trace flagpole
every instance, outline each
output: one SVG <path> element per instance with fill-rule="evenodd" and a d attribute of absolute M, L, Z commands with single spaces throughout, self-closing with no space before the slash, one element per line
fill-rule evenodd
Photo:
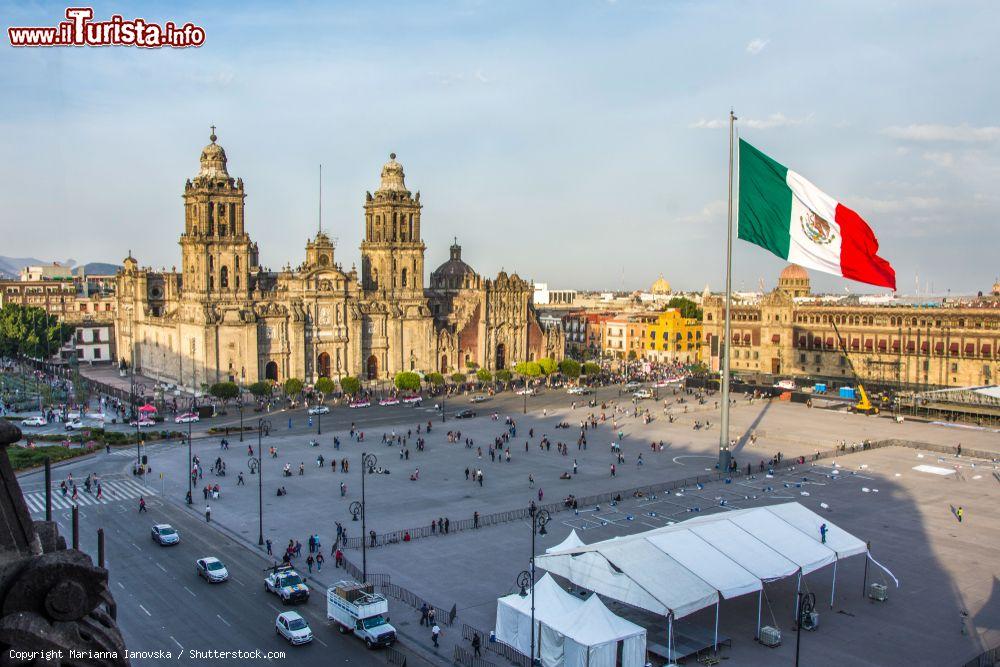
<path fill-rule="evenodd" d="M 729 161 L 728 206 L 726 261 L 725 310 L 724 336 L 720 350 L 722 357 L 722 370 L 721 393 L 722 410 L 721 415 L 719 457 L 719 470 L 724 473 L 728 471 L 732 455 L 730 450 L 729 423 L 730 410 L 729 387 L 730 382 L 731 306 L 732 241 L 734 154 L 734 129 L 736 117 L 731 108 L 729 120 Z"/>

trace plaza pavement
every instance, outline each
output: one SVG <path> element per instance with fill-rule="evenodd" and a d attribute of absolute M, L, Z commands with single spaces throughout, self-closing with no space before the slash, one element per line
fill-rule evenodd
<path fill-rule="evenodd" d="M 278 550 L 291 538 L 305 542 L 309 534 L 318 532 L 327 551 L 334 540 L 334 521 L 340 521 L 353 537 L 360 534 L 360 522 L 352 522 L 346 507 L 360 496 L 360 452 L 374 452 L 391 473 L 367 477 L 368 526 L 379 532 L 428 525 L 433 518 L 447 517 L 454 521 L 503 510 L 522 508 L 543 488 L 545 502 L 658 483 L 711 471 L 718 449 L 718 417 L 713 404 L 689 408 L 688 415 L 672 405 L 678 421 L 668 424 L 659 403 L 641 402 L 657 416 L 649 426 L 636 418 L 618 416 L 626 462 L 610 478 L 613 406 L 607 406 L 608 422 L 587 432 L 588 450 L 578 451 L 575 443 L 582 417 L 601 408 L 569 408 L 572 397 L 549 395 L 546 415 L 537 410 L 524 415 L 499 402 L 500 421 L 490 419 L 494 403 L 475 406 L 480 416 L 469 420 L 448 420 L 444 425 L 432 410 L 401 407 L 369 412 L 338 409 L 325 418 L 319 448 L 307 445 L 312 436 L 301 432 L 306 416 L 294 413 L 292 435 L 286 435 L 288 414 L 272 415 L 272 434 L 263 439 L 264 447 L 277 446 L 279 456 L 264 461 L 264 534 Z M 492 626 L 496 597 L 512 591 L 515 574 L 525 567 L 530 549 L 530 530 L 523 520 L 495 527 L 368 550 L 369 571 L 391 573 L 393 580 L 443 606 L 458 605 L 459 619 L 487 631 Z M 774 401 L 769 403 L 738 400 L 732 412 L 733 437 L 757 431 L 757 445 L 742 442 L 735 455 L 741 467 L 782 452 L 786 459 L 865 439 L 899 438 L 1000 452 L 1000 438 L 995 432 L 868 417 Z M 194 450 L 208 468 L 218 455 L 226 461 L 229 474 L 220 479 L 207 472 L 200 484 L 220 482 L 222 497 L 211 502 L 213 521 L 253 544 L 257 537 L 257 479 L 248 473 L 246 447 L 257 439 L 250 435 L 242 446 L 232 437 L 229 451 L 220 451 L 217 437 L 194 441 Z M 899 538 L 888 540 L 893 549 L 885 555 L 875 538 L 875 557 L 923 558 L 923 542 L 940 535 L 920 525 L 919 507 L 895 479 L 883 481 L 876 507 L 888 505 L 887 499 L 899 498 L 891 526 L 915 526 L 912 535 L 903 530 L 909 547 Z M 167 444 L 151 450 L 152 482 L 175 500 L 184 497 L 187 447 Z M 591 526 L 568 512 L 554 513 L 549 538 L 538 549 L 562 540 L 571 525 L 590 528 L 580 533 L 587 542 L 610 536 L 609 530 L 629 531 L 659 524 L 666 512 L 657 511 L 659 519 L 608 522 L 610 528 Z M 504 430 L 507 413 L 517 422 L 517 436 L 511 440 L 512 463 L 489 461 L 488 447 Z M 723 604 L 723 632 L 745 641 L 747 633 L 736 617 L 754 617 L 740 600 Z M 858 536 L 872 540 L 885 531 L 872 525 L 873 516 L 856 512 L 849 504 L 830 519 L 851 531 L 857 528 L 844 518 L 868 517 Z M 381 444 L 381 433 L 402 432 L 414 429 L 409 441 L 410 461 L 400 461 L 397 448 Z M 315 466 L 316 454 L 350 460 L 348 475 Z M 345 430 L 352 419 L 361 424 L 368 416 L 379 424 L 365 427 L 365 443 L 352 442 Z M 569 457 L 537 449 L 541 436 L 569 444 Z M 425 426 L 428 419 L 434 420 L 424 453 L 416 450 L 416 422 Z M 472 449 L 446 441 L 446 432 L 456 428 L 476 443 Z M 484 469 L 484 487 L 464 480 L 464 467 Z M 298 462 L 305 462 L 305 475 L 282 478 L 279 471 L 287 461 L 297 473 Z M 917 641 L 921 633 L 896 635 L 896 628 L 884 635 L 891 646 L 905 636 Z M 573 457 L 579 461 L 579 474 L 571 480 L 559 480 L 559 474 L 572 468 Z M 780 649 L 757 662 L 733 649 L 741 664 L 766 664 Z M 782 582 L 774 584 L 775 596 L 783 601 L 793 597 Z M 844 582 L 860 579 L 847 563 L 840 571 Z M 193 510 L 203 512 L 205 501 L 196 485 Z M 696 502 L 705 512 L 716 502 L 714 494 Z M 664 440 L 664 452 L 651 453 L 648 442 Z M 711 419 L 710 429 L 693 430 L 693 421 Z M 924 576 L 907 572 L 912 592 Z M 351 548 L 346 556 L 360 566 L 362 554 Z M 236 473 L 242 469 L 248 485 L 236 488 Z M 822 598 L 823 574 L 817 574 L 817 596 Z M 289 489 L 287 497 L 275 497 L 279 484 Z M 448 633 L 447 645 L 457 639 L 458 625 Z M 420 467 L 420 481 L 409 481 L 410 472 Z M 347 483 L 347 495 L 341 499 L 337 485 Z M 971 651 L 971 645 L 952 645 L 951 650 Z M 845 458 L 886 455 L 883 450 Z M 340 452 L 332 448 L 334 435 L 342 441 Z M 528 488 L 527 474 L 534 474 L 536 488 Z M 949 570 L 937 579 L 947 581 L 957 574 Z M 639 468 L 634 461 L 641 451 L 645 464 Z M 966 511 L 981 514 L 970 499 Z M 564 419 L 572 428 L 554 429 Z M 455 399 L 448 408 L 468 405 Z M 477 459 L 476 447 L 483 447 L 483 459 Z M 696 614 L 692 621 L 712 625 Z M 934 590 L 936 606 L 944 594 Z M 956 607 L 954 594 L 945 608 Z"/>

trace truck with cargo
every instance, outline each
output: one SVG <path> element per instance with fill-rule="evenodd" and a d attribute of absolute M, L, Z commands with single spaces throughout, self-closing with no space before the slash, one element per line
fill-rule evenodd
<path fill-rule="evenodd" d="M 363 640 L 370 650 L 378 646 L 391 646 L 396 640 L 396 629 L 389 623 L 387 598 L 374 592 L 372 584 L 361 584 L 351 581 L 340 581 L 327 590 L 327 618 L 336 624 L 342 634 L 351 633 Z"/>

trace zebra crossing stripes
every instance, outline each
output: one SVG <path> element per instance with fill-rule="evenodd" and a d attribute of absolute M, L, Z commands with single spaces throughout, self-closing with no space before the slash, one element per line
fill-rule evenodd
<path fill-rule="evenodd" d="M 52 505 L 54 509 L 69 509 L 76 505 L 82 506 L 103 505 L 129 499 L 136 499 L 141 496 L 148 496 L 157 494 L 154 490 L 132 480 L 127 479 L 102 482 L 102 499 L 96 499 L 96 488 L 93 493 L 87 493 L 82 486 L 78 487 L 77 498 L 74 502 L 71 491 L 64 496 L 58 487 L 54 487 L 52 493 Z M 25 500 L 31 513 L 38 514 L 44 514 L 45 508 L 45 495 L 44 491 L 24 493 Z"/>

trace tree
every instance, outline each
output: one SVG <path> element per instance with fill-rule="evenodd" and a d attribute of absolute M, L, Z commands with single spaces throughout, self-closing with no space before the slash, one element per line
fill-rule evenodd
<path fill-rule="evenodd" d="M 538 362 L 530 361 L 528 362 L 520 362 L 516 364 L 514 370 L 517 374 L 527 378 L 534 378 L 538 377 L 543 373 Z"/>
<path fill-rule="evenodd" d="M 249 392 L 256 398 L 260 399 L 271 396 L 272 391 L 272 386 L 270 382 L 264 381 L 260 381 L 252 384 L 248 387 Z"/>
<path fill-rule="evenodd" d="M 419 391 L 421 386 L 421 381 L 420 377 L 417 373 L 408 371 L 396 373 L 394 381 L 395 387 L 402 391 Z"/>
<path fill-rule="evenodd" d="M 477 369 L 479 366 L 476 362 L 470 360 L 466 362 L 466 365 L 468 369 L 473 370 Z"/>
<path fill-rule="evenodd" d="M 296 378 L 290 378 L 285 381 L 283 388 L 286 395 L 290 398 L 297 396 L 301 393 L 304 387 L 304 383 L 300 380 Z"/>
<path fill-rule="evenodd" d="M 480 368 L 476 374 L 478 380 L 482 383 L 486 383 L 491 381 L 493 377 L 492 373 L 489 370 Z"/>
<path fill-rule="evenodd" d="M 332 380 L 328 377 L 321 377 L 316 382 L 314 386 L 315 390 L 325 395 L 329 395 L 335 391 L 336 386 Z"/>
<path fill-rule="evenodd" d="M 209 389 L 210 395 L 224 402 L 227 402 L 238 397 L 240 393 L 239 387 L 234 382 L 222 382 L 211 385 Z"/>
<path fill-rule="evenodd" d="M 0 356 L 13 357 L 27 357 L 43 359 L 55 354 L 63 345 L 70 340 L 74 332 L 74 327 L 59 322 L 57 318 L 48 314 L 40 308 L 7 303 L 0 310 Z"/>
<path fill-rule="evenodd" d="M 601 373 L 601 367 L 599 364 L 592 362 L 586 362 L 583 366 L 583 373 L 586 375 L 593 375 Z"/>
<path fill-rule="evenodd" d="M 637 358 L 637 354 L 635 350 L 630 350 L 628 354 L 628 360 L 636 360 Z"/>
<path fill-rule="evenodd" d="M 441 373 L 437 372 L 433 372 L 426 375 L 425 379 L 432 384 L 437 387 L 444 385 L 445 381 L 444 377 Z"/>
<path fill-rule="evenodd" d="M 512 380 L 512 374 L 510 370 L 506 369 L 500 369 L 495 373 L 496 379 L 500 382 L 507 383 Z"/>
<path fill-rule="evenodd" d="M 340 385 L 343 392 L 349 396 L 353 396 L 359 393 L 361 384 L 357 377 L 349 376 L 345 376 L 340 379 Z"/>
<path fill-rule="evenodd" d="M 466 375 L 462 373 L 456 372 L 451 375 L 451 380 L 457 384 L 462 383 L 466 381 L 467 377 Z"/>
<path fill-rule="evenodd" d="M 545 375 L 549 375 L 555 372 L 558 368 L 558 363 L 553 359 L 548 357 L 540 358 L 538 363 L 542 373 Z"/>
<path fill-rule="evenodd" d="M 559 363 L 559 369 L 562 374 L 569 378 L 575 379 L 581 375 L 581 364 L 575 360 L 569 359 L 565 359 Z"/>
<path fill-rule="evenodd" d="M 676 308 L 680 310 L 681 317 L 702 320 L 703 312 L 696 303 L 684 297 L 672 297 L 667 304 L 667 308 Z"/>

